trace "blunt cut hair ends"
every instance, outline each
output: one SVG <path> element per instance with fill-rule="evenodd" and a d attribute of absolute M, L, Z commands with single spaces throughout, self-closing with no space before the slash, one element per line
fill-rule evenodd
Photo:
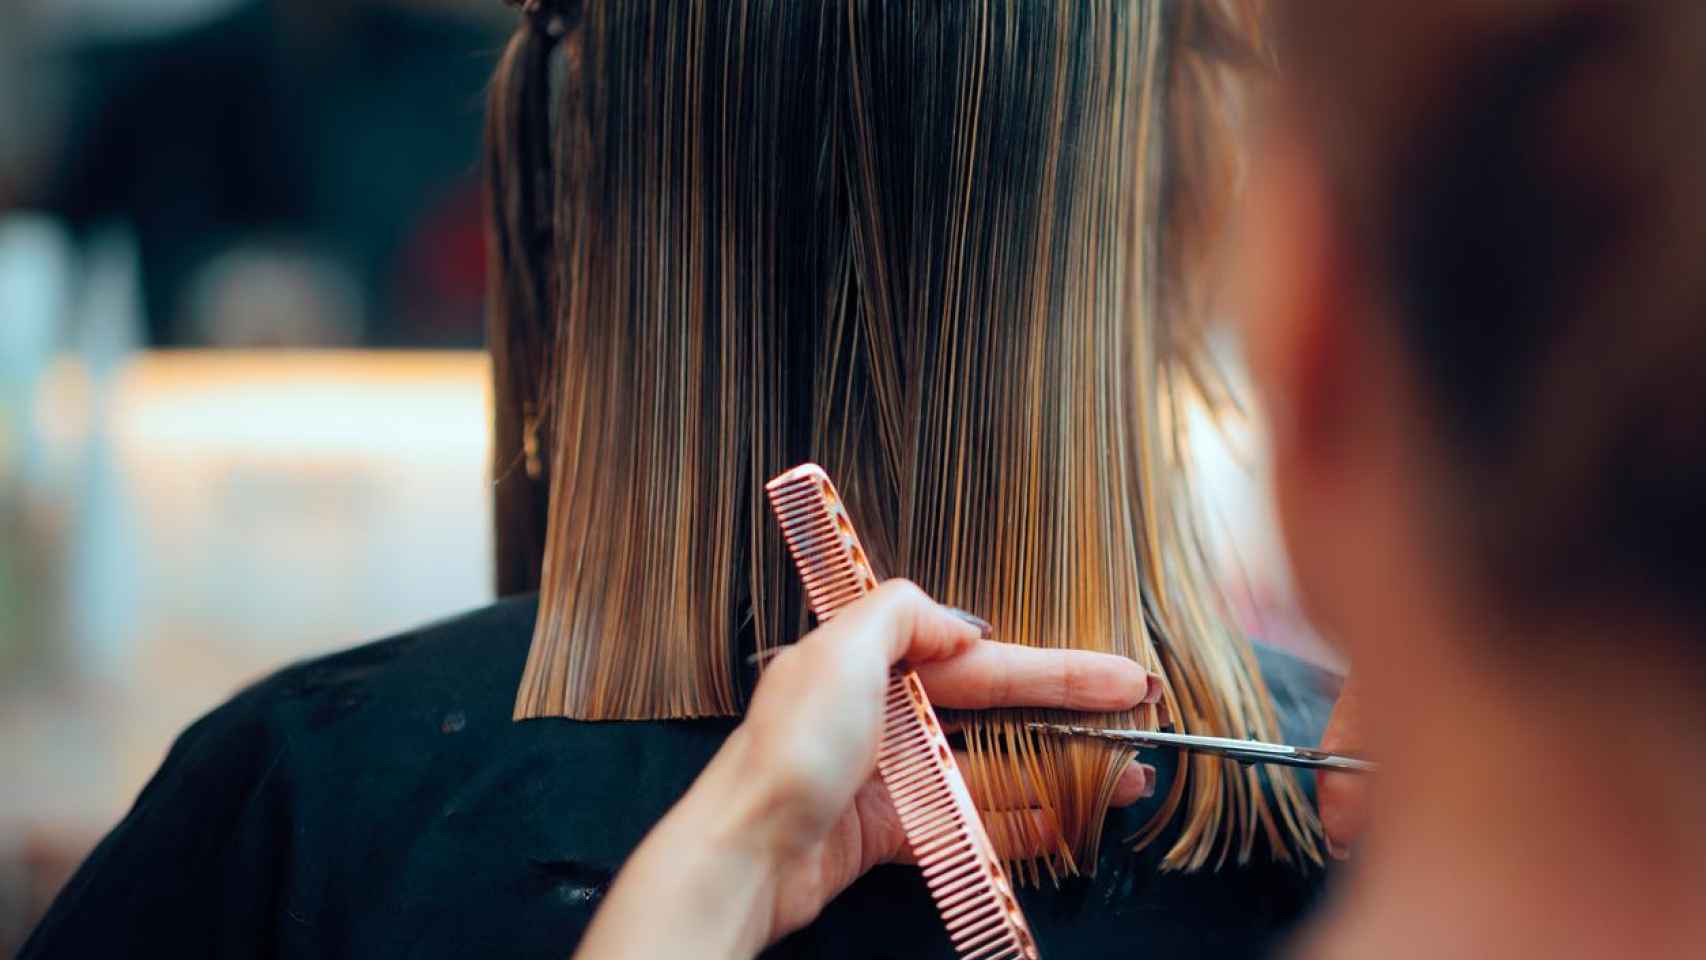
<path fill-rule="evenodd" d="M 500 589 L 540 589 L 540 613 L 515 715 L 607 720 L 734 715 L 743 707 L 745 655 L 793 640 L 810 626 L 762 493 L 765 480 L 799 462 L 819 461 L 837 481 L 879 576 L 907 575 L 939 599 L 988 617 L 1006 642 L 1113 651 L 1165 675 L 1165 705 L 1183 731 L 1272 738 L 1278 729 L 1249 645 L 1230 628 L 1212 586 L 1191 509 L 1184 412 L 1203 384 L 1201 247 L 1232 172 L 1214 146 L 1227 75 L 1256 57 L 1249 9 L 1234 3 L 748 3 L 596 3 L 571 17 L 560 41 L 524 26 L 492 86 L 489 133 Z M 1004 711 L 976 716 L 967 729 L 968 782 L 991 808 L 1033 792 L 1062 829 L 1059 847 L 1019 871 L 1056 878 L 1092 868 L 1113 786 L 1131 751 L 1040 736 L 1023 726 L 1047 711 Z M 1181 822 L 1164 863 L 1191 870 L 1254 853 L 1319 860 L 1318 824 L 1294 778 L 1196 757 L 1181 772 L 1140 844 Z M 1098 720 L 1155 726 L 1154 708 Z M 1026 845 L 994 834 L 1034 827 L 993 817 L 992 840 Z M 535 46 L 549 41 L 563 51 L 555 75 Z"/>

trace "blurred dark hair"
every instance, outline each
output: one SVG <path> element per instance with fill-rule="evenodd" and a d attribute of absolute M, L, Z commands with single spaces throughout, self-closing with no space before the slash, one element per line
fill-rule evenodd
<path fill-rule="evenodd" d="M 1691 617 L 1706 611 L 1706 266 L 1706 130 L 1696 102 L 1706 91 L 1706 5 L 1693 2 L 1447 2 L 1425 4 L 1301 3 L 1287 8 L 1285 60 L 1294 84 L 1295 113 L 1311 126 L 1362 270 L 1397 327 L 1449 454 L 1443 485 L 1447 520 L 1483 563 L 1477 572 L 1507 611 L 1520 615 L 1614 598 L 1658 603 Z"/>

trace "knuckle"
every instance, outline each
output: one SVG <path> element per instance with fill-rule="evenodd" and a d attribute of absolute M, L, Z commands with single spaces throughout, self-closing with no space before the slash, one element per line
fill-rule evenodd
<path fill-rule="evenodd" d="M 901 578 L 895 578 L 882 583 L 871 596 L 875 600 L 871 615 L 875 620 L 889 624 L 892 628 L 903 633 L 910 633 L 917 627 L 919 614 L 928 596 L 915 583 Z"/>
<path fill-rule="evenodd" d="M 1065 661 L 1062 672 L 1061 691 L 1063 700 L 1067 702 L 1077 702 L 1087 698 L 1091 687 L 1091 679 L 1082 665 L 1070 658 L 1063 658 Z"/>
<path fill-rule="evenodd" d="M 1075 683 L 1082 683 L 1082 679 L 1069 656 L 1063 651 L 1056 651 L 1051 658 L 1046 674 L 1044 695 L 1051 704 L 1063 706 L 1071 702 Z"/>
<path fill-rule="evenodd" d="M 893 578 L 880 585 L 876 592 L 888 601 L 896 603 L 908 603 L 923 599 L 925 595 L 921 588 L 911 581 L 903 578 Z"/>
<path fill-rule="evenodd" d="M 1010 672 L 1004 669 L 994 669 L 985 672 L 983 676 L 983 703 L 992 706 L 1007 705 L 1013 697 L 1013 679 Z"/>

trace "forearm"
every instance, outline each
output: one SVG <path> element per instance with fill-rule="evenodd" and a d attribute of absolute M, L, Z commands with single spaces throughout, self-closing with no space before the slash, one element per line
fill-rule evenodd
<path fill-rule="evenodd" d="M 753 958 L 769 942 L 779 873 L 762 824 L 763 813 L 738 775 L 738 765 L 726 748 L 641 844 L 622 869 L 576 953 L 578 960 L 613 957 L 634 958 Z"/>

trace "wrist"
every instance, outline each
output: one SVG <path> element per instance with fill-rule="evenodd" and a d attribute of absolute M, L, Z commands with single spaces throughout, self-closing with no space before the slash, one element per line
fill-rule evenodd
<path fill-rule="evenodd" d="M 774 912 L 777 890 L 786 853 L 762 786 L 749 776 L 745 741 L 736 732 L 655 832 L 658 846 L 669 851 L 669 863 L 674 875 L 670 895 L 687 911 L 699 915 L 705 929 L 722 931 L 713 940 L 729 943 L 732 956 L 753 956 L 773 939 Z"/>
<path fill-rule="evenodd" d="M 756 745 L 744 726 L 736 729 L 693 785 L 683 803 L 704 811 L 699 824 L 707 840 L 730 856 L 747 860 L 757 869 L 778 875 L 787 861 L 798 855 L 797 840 L 800 832 L 790 816 L 784 790 L 776 783 L 775 765 L 756 755 Z"/>
<path fill-rule="evenodd" d="M 683 796 L 649 834 L 624 865 L 581 944 L 577 957 L 753 957 L 774 939 L 775 907 L 781 859 L 762 814 L 761 792 L 740 776 L 745 745 L 736 733 Z"/>

